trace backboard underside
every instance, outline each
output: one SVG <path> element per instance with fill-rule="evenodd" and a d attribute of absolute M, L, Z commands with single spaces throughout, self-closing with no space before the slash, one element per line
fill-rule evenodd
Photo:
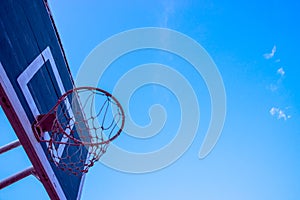
<path fill-rule="evenodd" d="M 0 2 L 0 85 L 1 105 L 34 167 L 36 172 L 47 191 L 51 199 L 79 199 L 84 179 L 84 175 L 80 176 L 73 176 L 57 168 L 47 157 L 47 144 L 42 144 L 37 141 L 32 131 L 31 126 L 38 114 L 46 114 L 55 104 L 58 98 L 66 91 L 73 88 L 73 81 L 68 67 L 56 32 L 47 9 L 46 5 L 43 0 L 6 0 Z M 60 153 L 63 153 L 65 147 L 61 146 Z"/>

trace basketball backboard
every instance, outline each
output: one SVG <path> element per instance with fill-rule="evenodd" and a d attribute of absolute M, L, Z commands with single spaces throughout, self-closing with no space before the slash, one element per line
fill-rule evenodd
<path fill-rule="evenodd" d="M 51 199 L 79 199 L 84 179 L 84 175 L 74 176 L 59 169 L 54 163 L 50 162 L 47 156 L 47 144 L 39 143 L 35 137 L 31 127 L 36 117 L 40 114 L 47 113 L 56 102 L 58 98 L 68 90 L 73 88 L 73 80 L 65 58 L 61 44 L 50 13 L 46 3 L 42 0 L 6 0 L 0 2 L 0 87 L 1 105 L 26 152 L 38 176 L 48 193 Z M 57 147 L 59 153 L 64 154 L 64 146 L 61 145 Z"/>

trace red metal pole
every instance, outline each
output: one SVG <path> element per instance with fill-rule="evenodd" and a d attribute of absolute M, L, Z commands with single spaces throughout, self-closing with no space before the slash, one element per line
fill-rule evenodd
<path fill-rule="evenodd" d="M 28 168 L 10 177 L 9 177 L 6 179 L 0 182 L 0 190 L 20 180 L 34 173 L 34 169 L 32 166 Z"/>
<path fill-rule="evenodd" d="M 16 141 L 10 143 L 4 146 L 0 147 L 0 154 L 4 153 L 8 151 L 21 145 L 22 144 L 18 141 L 20 140 L 16 140 Z"/>

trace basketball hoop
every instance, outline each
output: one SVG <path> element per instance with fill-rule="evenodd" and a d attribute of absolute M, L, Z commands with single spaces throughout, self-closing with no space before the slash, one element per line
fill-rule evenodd
<path fill-rule="evenodd" d="M 75 175 L 86 173 L 100 158 L 106 151 L 110 142 L 117 138 L 120 134 L 124 126 L 125 118 L 123 109 L 117 99 L 109 93 L 101 89 L 92 87 L 80 87 L 70 90 L 61 96 L 54 107 L 46 114 L 42 114 L 37 116 L 35 121 L 32 126 L 35 136 L 38 141 L 46 144 L 49 155 L 49 159 L 58 167 L 63 170 Z"/>

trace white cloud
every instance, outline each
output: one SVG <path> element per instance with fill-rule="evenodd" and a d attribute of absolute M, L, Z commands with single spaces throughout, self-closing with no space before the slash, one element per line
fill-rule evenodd
<path fill-rule="evenodd" d="M 269 112 L 271 112 L 269 113 L 273 116 L 278 112 L 278 108 L 272 107 Z"/>
<path fill-rule="evenodd" d="M 278 119 L 284 118 L 282 119 L 286 120 L 287 118 L 287 117 L 285 113 L 281 110 L 279 110 L 278 115 Z"/>
<path fill-rule="evenodd" d="M 271 84 L 267 86 L 266 89 L 270 90 L 270 91 L 274 92 L 278 90 L 278 85 L 276 84 Z"/>
<path fill-rule="evenodd" d="M 273 57 L 276 51 L 276 46 L 274 45 L 272 49 L 271 53 L 267 53 L 263 55 L 265 59 L 269 59 Z"/>
<path fill-rule="evenodd" d="M 274 83 L 276 82 L 272 83 L 266 87 L 268 89 L 272 91 L 273 92 L 277 91 L 281 86 L 281 84 L 284 78 L 285 72 L 282 66 L 281 68 L 277 69 L 277 72 L 276 73 L 280 75 L 280 76 L 277 81 L 278 82 Z"/>
<path fill-rule="evenodd" d="M 277 74 L 281 74 L 279 75 L 283 76 L 285 75 L 285 72 L 283 68 L 282 67 L 277 70 Z"/>
<path fill-rule="evenodd" d="M 287 120 L 287 119 L 291 118 L 291 116 L 286 114 L 287 113 L 283 110 L 279 108 L 273 107 L 272 107 L 269 112 L 272 116 L 276 117 L 278 120 L 281 119 Z"/>

